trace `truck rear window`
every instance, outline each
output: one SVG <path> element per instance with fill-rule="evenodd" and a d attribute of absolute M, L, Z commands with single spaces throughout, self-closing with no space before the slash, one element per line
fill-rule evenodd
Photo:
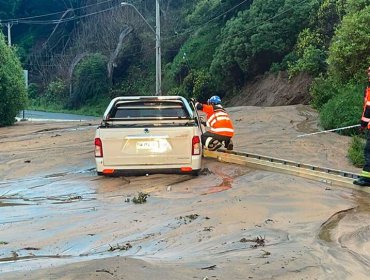
<path fill-rule="evenodd" d="M 134 119 L 171 118 L 189 118 L 188 112 L 184 105 L 181 101 L 124 101 L 122 102 L 118 102 L 111 112 L 110 115 L 110 119 L 129 119 L 136 118 Z"/>

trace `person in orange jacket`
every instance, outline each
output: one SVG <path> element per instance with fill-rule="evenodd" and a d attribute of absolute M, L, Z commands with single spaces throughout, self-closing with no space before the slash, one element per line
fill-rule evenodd
<path fill-rule="evenodd" d="M 231 139 L 234 135 L 234 128 L 233 124 L 229 115 L 221 105 L 221 98 L 218 96 L 213 96 L 208 100 L 207 104 L 196 103 L 196 109 L 201 110 L 206 114 L 207 118 L 206 127 L 208 131 L 204 132 L 201 138 L 203 146 L 210 150 L 216 150 L 222 147 L 222 144 L 228 150 L 233 150 L 233 143 Z"/>
<path fill-rule="evenodd" d="M 362 114 L 360 130 L 362 132 L 367 128 L 368 132 L 367 133 L 367 138 L 366 145 L 364 151 L 365 160 L 365 164 L 359 178 L 354 181 L 353 183 L 360 186 L 370 186 L 370 132 L 369 134 L 370 126 L 370 66 L 368 69 L 368 84 L 365 90 L 364 95 L 364 101 L 363 114 Z"/>

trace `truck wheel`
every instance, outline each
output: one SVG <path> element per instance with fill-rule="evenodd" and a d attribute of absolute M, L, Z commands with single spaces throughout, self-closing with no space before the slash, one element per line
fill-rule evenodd
<path fill-rule="evenodd" d="M 201 171 L 200 169 L 198 170 L 193 170 L 191 174 L 194 176 L 199 176 Z"/>
<path fill-rule="evenodd" d="M 99 176 L 103 176 L 104 174 L 101 172 L 97 172 L 98 177 Z"/>

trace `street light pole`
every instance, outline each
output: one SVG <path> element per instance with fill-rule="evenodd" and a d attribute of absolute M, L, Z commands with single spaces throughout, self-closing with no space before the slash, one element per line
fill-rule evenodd
<path fill-rule="evenodd" d="M 156 95 L 160 96 L 161 95 L 161 35 L 160 16 L 160 11 L 159 0 L 156 0 Z"/>
<path fill-rule="evenodd" d="M 160 16 L 160 11 L 159 0 L 156 0 L 156 30 L 153 29 L 153 28 L 148 22 L 145 18 L 133 4 L 125 2 L 121 2 L 121 6 L 129 6 L 133 8 L 140 16 L 149 27 L 151 31 L 155 34 L 156 38 L 156 95 L 159 96 L 161 95 L 161 37 Z"/>

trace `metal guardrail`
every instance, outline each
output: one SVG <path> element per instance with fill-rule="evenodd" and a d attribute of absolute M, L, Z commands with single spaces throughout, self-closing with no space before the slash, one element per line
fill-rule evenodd
<path fill-rule="evenodd" d="M 203 154 L 205 157 L 217 159 L 218 161 L 228 163 L 243 165 L 253 169 L 262 170 L 290 175 L 304 178 L 320 182 L 330 186 L 338 186 L 370 193 L 370 188 L 357 186 L 353 184 L 353 180 L 358 178 L 359 175 L 351 172 L 328 168 L 282 159 L 256 154 L 234 151 L 229 151 L 222 149 L 215 151 L 204 150 Z"/>
<path fill-rule="evenodd" d="M 359 175 L 354 173 L 340 170 L 322 167 L 317 166 L 303 163 L 296 162 L 283 159 L 275 158 L 267 156 L 242 152 L 224 150 L 219 148 L 218 152 L 219 152 L 236 155 L 260 160 L 264 160 L 270 162 L 279 163 L 288 166 L 293 166 L 299 168 L 315 171 L 321 172 L 329 174 L 336 175 L 344 177 L 354 179 L 358 179 Z"/>

